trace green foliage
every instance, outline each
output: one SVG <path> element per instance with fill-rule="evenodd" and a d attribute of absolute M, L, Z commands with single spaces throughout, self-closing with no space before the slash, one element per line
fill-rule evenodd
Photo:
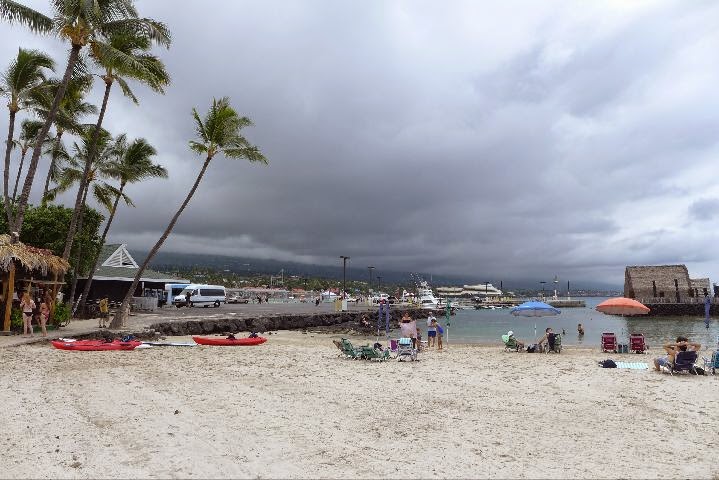
<path fill-rule="evenodd" d="M 20 239 L 23 243 L 37 247 L 51 250 L 55 255 L 62 256 L 68 229 L 72 215 L 73 210 L 62 206 L 49 204 L 44 206 L 34 207 L 29 207 L 25 215 L 25 221 L 21 232 Z M 100 239 L 98 233 L 100 226 L 104 219 L 102 215 L 92 208 L 86 208 L 84 214 L 83 229 L 76 237 L 73 250 L 81 247 L 84 254 L 80 260 L 79 271 L 83 273 L 89 271 L 92 266 L 95 254 L 100 250 Z M 8 233 L 6 217 L 2 204 L 0 204 L 0 211 L 3 215 L 0 219 L 0 233 Z M 76 258 L 73 252 L 71 259 Z"/>
<path fill-rule="evenodd" d="M 70 316 L 70 305 L 61 302 L 56 304 L 54 315 L 54 323 L 59 324 L 65 322 Z"/>
<path fill-rule="evenodd" d="M 12 308 L 11 313 L 11 329 L 18 329 L 22 330 L 23 326 L 23 322 L 22 313 L 19 308 Z"/>

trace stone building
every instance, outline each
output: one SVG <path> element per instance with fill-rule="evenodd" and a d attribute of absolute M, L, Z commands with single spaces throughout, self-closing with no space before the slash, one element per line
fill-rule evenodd
<path fill-rule="evenodd" d="M 659 301 L 681 302 L 702 295 L 709 291 L 710 285 L 709 279 L 690 279 L 688 270 L 685 265 L 661 265 L 657 266 L 627 266 L 625 272 L 624 297 L 648 301 L 652 299 L 667 299 Z"/>

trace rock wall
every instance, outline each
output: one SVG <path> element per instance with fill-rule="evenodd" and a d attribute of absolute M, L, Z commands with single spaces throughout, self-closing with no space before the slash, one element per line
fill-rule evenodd
<path fill-rule="evenodd" d="M 372 330 L 376 329 L 377 317 L 376 312 L 338 312 L 336 313 L 300 315 L 278 315 L 245 319 L 237 318 L 216 319 L 196 321 L 178 321 L 157 323 L 150 325 L 149 329 L 164 335 L 173 336 L 214 334 L 230 332 L 262 332 L 278 330 L 302 330 L 310 328 L 340 326 L 358 330 Z M 396 329 L 400 318 L 405 311 L 393 309 L 390 313 L 390 322 L 392 327 Z M 430 311 L 424 310 L 406 310 L 413 319 L 422 320 L 426 319 Z M 361 326 L 361 319 L 363 315 L 367 315 L 371 328 Z M 441 318 L 442 311 L 434 311 L 435 316 Z"/>
<path fill-rule="evenodd" d="M 691 304 L 677 303 L 661 303 L 659 304 L 646 304 L 646 306 L 650 308 L 649 316 L 687 316 L 704 317 L 704 305 L 695 303 Z M 710 308 L 710 316 L 714 317 L 719 316 L 719 304 L 712 304 Z"/>

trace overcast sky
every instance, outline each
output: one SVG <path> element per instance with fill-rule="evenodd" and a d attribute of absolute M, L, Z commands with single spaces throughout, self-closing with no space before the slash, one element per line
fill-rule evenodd
<path fill-rule="evenodd" d="M 719 277 L 717 221 L 719 217 L 717 170 L 719 119 L 719 3 L 712 1 L 501 1 L 202 1 L 143 0 L 136 2 L 141 14 L 166 22 L 175 36 L 170 51 L 158 50 L 174 80 L 163 97 L 138 88 L 140 107 L 113 92 L 104 125 L 113 133 L 146 138 L 159 150 L 157 161 L 168 168 L 171 178 L 129 187 L 137 208 L 120 210 L 110 235 L 112 242 L 128 243 L 131 250 L 148 249 L 159 236 L 193 182 L 203 160 L 188 150 L 187 141 L 193 138 L 192 106 L 204 112 L 213 97 L 229 96 L 235 108 L 256 122 L 245 134 L 270 158 L 267 167 L 217 157 L 164 250 L 224 254 L 339 265 L 338 255 L 350 255 L 352 267 L 465 275 L 485 279 L 587 280 L 623 283 L 624 265 L 687 263 L 692 276 Z M 57 39 L 32 36 L 21 28 L 0 24 L 2 65 L 7 65 L 19 46 L 43 49 L 55 55 L 64 69 L 66 49 Z M 47 0 L 26 0 L 29 5 L 47 11 Z M 47 162 L 43 159 L 39 175 L 44 179 Z M 92 98 L 100 102 L 100 84 Z M 62 199 L 72 204 L 75 193 Z"/>

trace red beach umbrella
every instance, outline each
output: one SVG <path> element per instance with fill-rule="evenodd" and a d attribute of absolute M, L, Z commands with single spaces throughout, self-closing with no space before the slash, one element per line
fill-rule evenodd
<path fill-rule="evenodd" d="M 609 299 L 597 305 L 594 309 L 600 312 L 611 315 L 624 315 L 628 316 L 635 315 L 645 315 L 649 313 L 650 309 L 636 300 L 623 297 Z"/>

